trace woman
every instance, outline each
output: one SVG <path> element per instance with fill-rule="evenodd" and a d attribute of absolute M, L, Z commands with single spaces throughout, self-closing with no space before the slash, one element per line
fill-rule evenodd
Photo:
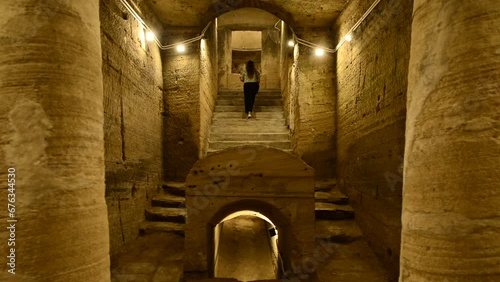
<path fill-rule="evenodd" d="M 253 107 L 256 95 L 259 90 L 260 78 L 260 74 L 255 68 L 254 62 L 250 60 L 246 65 L 246 71 L 240 72 L 240 81 L 244 83 L 244 93 L 245 109 L 245 113 L 248 113 L 247 118 L 251 118 L 252 116 Z"/>

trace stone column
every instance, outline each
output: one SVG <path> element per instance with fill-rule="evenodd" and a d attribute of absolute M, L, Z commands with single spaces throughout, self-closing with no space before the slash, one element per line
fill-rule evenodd
<path fill-rule="evenodd" d="M 0 6 L 0 205 L 0 248 L 1 252 L 0 281 L 110 281 L 109 244 L 108 221 L 104 193 L 103 91 L 102 87 L 99 0 L 74 1 L 64 0 L 39 1 L 35 0 L 2 0 Z M 15 221 L 15 243 L 7 247 L 8 237 L 13 238 L 13 227 L 10 231 L 6 228 L 8 223 L 7 202 L 8 197 L 7 180 L 14 177 L 6 175 L 10 167 L 15 176 L 15 213 L 11 216 Z M 6 265 L 6 259 L 11 253 L 15 253 L 15 265 Z M 15 275 L 7 272 L 15 267 Z"/>
<path fill-rule="evenodd" d="M 496 0 L 459 1 L 455 0 L 440 1 L 426 0 L 415 0 L 414 7 L 411 53 L 409 72 L 404 173 L 401 256 L 400 263 L 400 281 L 500 281 L 500 273 L 500 148 L 499 125 L 500 117 L 500 94 L 499 90 L 500 72 L 500 9 Z"/>

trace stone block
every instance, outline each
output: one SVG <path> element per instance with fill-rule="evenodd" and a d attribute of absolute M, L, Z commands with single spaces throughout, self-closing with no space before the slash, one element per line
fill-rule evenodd
<path fill-rule="evenodd" d="M 221 151 L 199 161 L 195 164 L 187 178 L 186 205 L 188 212 L 187 223 L 185 233 L 186 238 L 185 247 L 185 259 L 184 272 L 204 272 L 211 273 L 213 269 L 213 228 L 228 215 L 241 210 L 253 210 L 266 216 L 277 226 L 280 235 L 279 248 L 286 266 L 290 267 L 292 263 L 299 263 L 304 257 L 311 256 L 314 246 L 314 211 L 314 170 L 294 156 L 276 149 L 257 146 L 246 146 Z"/>

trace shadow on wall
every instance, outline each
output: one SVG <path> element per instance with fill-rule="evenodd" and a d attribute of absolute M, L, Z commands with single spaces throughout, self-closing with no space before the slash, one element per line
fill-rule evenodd
<path fill-rule="evenodd" d="M 335 146 L 336 134 L 332 134 L 327 140 L 322 136 L 318 136 L 310 142 L 311 146 L 309 148 L 301 157 L 306 163 L 315 169 L 317 179 L 327 178 L 331 178 L 335 176 L 336 172 L 336 157 Z"/>
<path fill-rule="evenodd" d="M 164 173 L 164 178 L 173 181 L 178 181 L 183 182 L 186 176 L 189 172 L 191 168 L 198 160 L 199 144 L 198 139 L 199 131 L 192 122 L 189 113 L 186 113 L 171 115 L 167 112 L 164 121 L 164 146 L 163 151 Z"/>
<path fill-rule="evenodd" d="M 133 197 L 137 191 L 136 182 L 146 181 L 148 177 L 148 172 L 156 171 L 158 162 L 154 157 L 149 159 L 142 159 L 132 162 L 126 162 L 112 165 L 106 164 L 105 180 L 106 186 L 106 197 L 113 197 L 118 195 L 118 197 L 127 199 Z"/>
<path fill-rule="evenodd" d="M 144 219 L 144 210 L 147 206 L 152 195 L 156 194 L 161 180 L 160 169 L 160 156 L 147 159 L 141 159 L 133 162 L 129 161 L 122 163 L 107 162 L 105 176 L 106 180 L 105 195 L 108 214 L 110 241 L 111 246 L 109 255 L 114 256 L 123 251 L 124 244 L 136 238 L 139 225 Z"/>

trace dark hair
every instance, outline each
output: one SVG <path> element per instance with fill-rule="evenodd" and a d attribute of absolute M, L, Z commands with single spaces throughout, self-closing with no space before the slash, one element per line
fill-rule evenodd
<path fill-rule="evenodd" d="M 249 60 L 246 65 L 246 70 L 249 77 L 249 78 L 253 78 L 253 77 L 255 73 L 255 65 L 253 61 L 251 60 Z"/>

